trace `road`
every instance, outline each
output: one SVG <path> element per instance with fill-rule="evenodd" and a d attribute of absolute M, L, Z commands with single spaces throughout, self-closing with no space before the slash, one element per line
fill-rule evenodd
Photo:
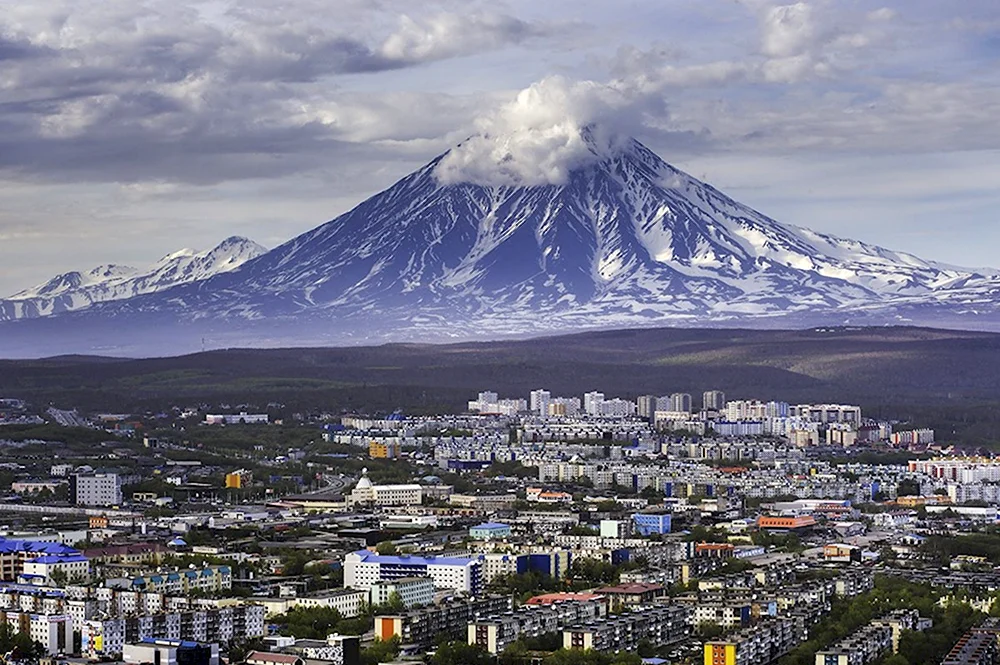
<path fill-rule="evenodd" d="M 67 427 L 87 427 L 88 423 L 78 414 L 76 410 L 62 410 L 51 407 L 47 410 L 47 414 L 55 420 L 57 424 Z"/>

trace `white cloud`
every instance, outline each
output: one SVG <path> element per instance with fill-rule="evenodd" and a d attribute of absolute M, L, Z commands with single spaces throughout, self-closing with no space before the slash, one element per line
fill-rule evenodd
<path fill-rule="evenodd" d="M 384 41 L 380 49 L 381 54 L 388 59 L 403 61 L 422 61 L 450 57 L 520 43 L 530 38 L 542 36 L 549 32 L 548 28 L 531 24 L 507 15 L 492 13 L 473 13 L 469 14 L 443 13 L 423 19 L 415 19 L 408 16 L 401 17 L 401 26 Z"/>
<path fill-rule="evenodd" d="M 603 84 L 592 81 L 571 81 L 557 75 L 542 80 L 521 91 L 515 99 L 478 123 L 478 133 L 450 151 L 435 170 L 439 181 L 445 184 L 468 182 L 489 185 L 527 185 L 564 184 L 571 170 L 599 158 L 615 148 L 622 135 L 636 126 L 636 116 L 654 99 L 621 83 Z"/>
<path fill-rule="evenodd" d="M 803 1 L 790 5 L 772 7 L 765 12 L 761 25 L 761 49 L 765 55 L 776 58 L 786 58 L 804 53 L 811 45 L 815 37 L 812 8 Z"/>

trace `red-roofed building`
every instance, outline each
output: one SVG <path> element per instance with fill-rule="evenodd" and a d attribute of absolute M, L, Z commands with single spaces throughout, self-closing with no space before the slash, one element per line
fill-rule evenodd
<path fill-rule="evenodd" d="M 304 665 L 304 661 L 301 657 L 291 654 L 285 654 L 260 651 L 252 651 L 246 658 L 244 662 L 248 665 Z"/>
<path fill-rule="evenodd" d="M 612 604 L 628 606 L 639 605 L 651 602 L 666 594 L 665 586 L 659 584 L 635 582 L 637 583 L 627 583 L 595 589 L 594 593 L 608 597 Z"/>
<path fill-rule="evenodd" d="M 807 529 L 815 525 L 816 521 L 811 515 L 789 517 L 779 516 L 761 516 L 758 520 L 757 527 L 763 530 L 776 531 L 799 531 Z"/>
<path fill-rule="evenodd" d="M 595 602 L 604 601 L 607 605 L 607 597 L 603 595 L 595 593 L 577 592 L 561 592 L 559 593 L 550 593 L 538 595 L 531 598 L 526 601 L 527 605 L 545 606 L 563 602 Z"/>

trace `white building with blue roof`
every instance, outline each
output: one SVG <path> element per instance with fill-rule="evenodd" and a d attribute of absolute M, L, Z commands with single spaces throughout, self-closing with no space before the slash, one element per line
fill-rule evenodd
<path fill-rule="evenodd" d="M 78 553 L 64 555 L 58 554 L 44 555 L 31 560 L 24 563 L 22 572 L 19 578 L 26 581 L 48 585 L 59 585 L 55 583 L 81 583 L 89 580 L 90 570 L 89 560 L 83 555 Z"/>
<path fill-rule="evenodd" d="M 367 550 L 360 550 L 346 555 L 344 561 L 344 587 L 367 590 L 376 582 L 411 577 L 428 577 L 432 579 L 436 588 L 453 590 L 471 595 L 478 595 L 482 590 L 483 585 L 482 568 L 482 557 L 426 557 L 407 555 L 380 555 Z"/>

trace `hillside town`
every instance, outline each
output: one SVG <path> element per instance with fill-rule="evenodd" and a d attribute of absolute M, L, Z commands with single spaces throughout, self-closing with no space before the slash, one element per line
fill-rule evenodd
<path fill-rule="evenodd" d="M 722 390 L 620 398 L 596 392 L 559 397 L 543 389 L 507 398 L 485 389 L 460 413 L 429 416 L 390 414 L 285 414 L 252 405 L 201 405 L 140 414 L 85 413 L 33 405 L 14 396 L 0 400 L 0 484 L 0 649 L 9 661 L 280 665 L 467 664 L 827 665 L 990 664 L 1000 659 L 1000 458 L 969 455 L 935 441 L 934 431 L 869 416 L 858 405 L 727 399 Z"/>

